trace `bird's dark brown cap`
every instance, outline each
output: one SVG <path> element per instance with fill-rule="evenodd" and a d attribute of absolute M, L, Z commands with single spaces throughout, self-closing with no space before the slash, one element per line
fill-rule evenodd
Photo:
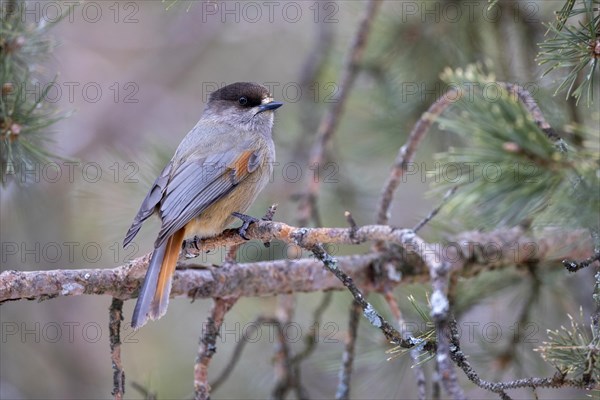
<path fill-rule="evenodd" d="M 217 90 L 210 95 L 209 102 L 222 101 L 233 101 L 238 102 L 241 97 L 245 97 L 247 101 L 245 105 L 253 107 L 264 103 L 265 99 L 271 99 L 268 101 L 272 101 L 272 97 L 267 88 L 257 83 L 245 82 L 236 82 Z"/>

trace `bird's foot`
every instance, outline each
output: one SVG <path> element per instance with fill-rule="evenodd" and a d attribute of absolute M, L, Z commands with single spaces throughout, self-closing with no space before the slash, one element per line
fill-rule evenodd
<path fill-rule="evenodd" d="M 189 239 L 183 241 L 182 246 L 182 250 L 184 254 L 186 259 L 193 258 L 197 257 L 201 252 L 201 247 L 202 241 L 199 236 L 194 236 L 193 238 Z"/>
<path fill-rule="evenodd" d="M 241 220 L 243 222 L 242 226 L 238 229 L 238 233 L 242 238 L 246 240 L 250 240 L 247 236 L 247 230 L 249 226 L 253 223 L 258 222 L 258 219 L 254 217 L 243 214 L 237 212 L 233 212 L 232 215 L 237 218 Z"/>
<path fill-rule="evenodd" d="M 196 250 L 200 251 L 201 242 L 201 238 L 197 235 L 193 237 L 194 238 L 184 240 L 183 243 L 183 249 L 185 249 L 193 246 Z"/>

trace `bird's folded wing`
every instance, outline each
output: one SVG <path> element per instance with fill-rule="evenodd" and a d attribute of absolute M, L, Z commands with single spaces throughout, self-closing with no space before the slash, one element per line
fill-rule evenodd
<path fill-rule="evenodd" d="M 260 156 L 255 150 L 243 150 L 232 149 L 200 159 L 195 159 L 191 157 L 179 166 L 168 183 L 161 202 L 159 211 L 162 222 L 162 226 L 155 244 L 155 248 L 159 246 L 173 234 L 183 227 L 217 200 L 228 194 L 232 189 L 257 169 L 260 164 Z"/>
<path fill-rule="evenodd" d="M 143 201 L 138 212 L 135 217 L 134 220 L 125 237 L 123 245 L 124 247 L 128 245 L 138 233 L 143 222 L 153 214 L 157 205 L 158 205 L 162 198 L 168 183 L 172 165 L 170 161 L 158 177 Z"/>

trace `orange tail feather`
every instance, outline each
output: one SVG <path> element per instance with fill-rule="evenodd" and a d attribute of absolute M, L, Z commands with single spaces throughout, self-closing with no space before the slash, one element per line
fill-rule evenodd
<path fill-rule="evenodd" d="M 184 237 L 185 232 L 185 228 L 182 228 L 173 235 L 162 245 L 154 250 L 145 279 L 134 310 L 132 321 L 132 327 L 137 329 L 144 325 L 149 319 L 156 320 L 163 316 L 166 312 L 168 306 L 172 277 L 174 273 Z"/>

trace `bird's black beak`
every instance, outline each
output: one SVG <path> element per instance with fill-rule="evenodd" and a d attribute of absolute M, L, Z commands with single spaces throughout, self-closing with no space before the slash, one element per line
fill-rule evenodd
<path fill-rule="evenodd" d="M 277 109 L 283 105 L 283 103 L 279 102 L 275 102 L 273 101 L 266 104 L 261 105 L 260 104 L 258 113 L 260 113 L 269 110 L 273 110 Z"/>

